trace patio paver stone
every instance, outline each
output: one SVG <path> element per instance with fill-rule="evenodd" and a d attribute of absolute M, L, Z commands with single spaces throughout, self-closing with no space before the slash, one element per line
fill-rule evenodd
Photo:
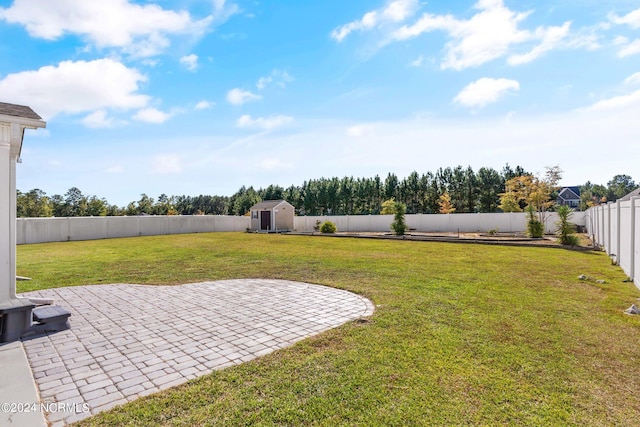
<path fill-rule="evenodd" d="M 68 287 L 25 293 L 23 297 L 51 298 L 72 313 L 69 330 L 27 339 L 23 343 L 42 401 L 57 403 L 61 411 L 47 415 L 52 427 L 63 426 L 147 394 L 175 386 L 212 371 L 247 361 L 285 347 L 305 338 L 373 313 L 374 307 L 369 300 L 349 292 L 319 285 L 281 280 L 253 279 L 240 279 L 171 286 L 133 285 L 129 284 Z"/>

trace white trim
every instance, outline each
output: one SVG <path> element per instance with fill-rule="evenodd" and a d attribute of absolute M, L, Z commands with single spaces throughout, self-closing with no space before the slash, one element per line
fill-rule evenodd
<path fill-rule="evenodd" d="M 44 121 L 17 116 L 11 116 L 0 113 L 0 254 L 0 303 L 16 298 L 16 174 L 16 164 L 21 152 L 25 128 L 43 128 L 47 126 Z"/>

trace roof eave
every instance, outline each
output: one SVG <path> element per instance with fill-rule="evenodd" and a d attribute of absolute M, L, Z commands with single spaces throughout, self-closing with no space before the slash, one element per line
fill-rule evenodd
<path fill-rule="evenodd" d="M 46 122 L 40 119 L 29 118 L 20 116 L 16 116 L 3 114 L 0 114 L 0 122 L 18 123 L 20 125 L 24 128 L 34 129 L 39 128 L 46 128 Z"/>

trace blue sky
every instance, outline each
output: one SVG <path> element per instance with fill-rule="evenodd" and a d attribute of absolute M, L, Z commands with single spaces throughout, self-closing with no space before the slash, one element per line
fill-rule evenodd
<path fill-rule="evenodd" d="M 72 186 L 122 206 L 142 195 L 232 195 L 240 186 L 299 185 L 306 179 L 336 176 L 368 177 L 393 172 L 402 178 L 415 170 L 422 173 L 456 165 L 501 169 L 506 163 L 540 173 L 556 163 L 564 170 L 563 184 L 605 183 L 618 173 L 640 179 L 640 8 L 636 0 L 537 0 L 421 1 L 415 0 L 225 0 L 100 0 L 0 0 L 0 101 L 29 105 L 47 121 L 47 129 L 27 132 L 16 184 L 23 192 L 37 187 L 50 195 L 63 194 Z"/>

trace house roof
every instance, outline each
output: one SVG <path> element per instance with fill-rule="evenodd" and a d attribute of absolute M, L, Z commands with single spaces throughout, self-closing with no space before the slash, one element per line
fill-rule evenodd
<path fill-rule="evenodd" d="M 251 207 L 251 210 L 270 210 L 283 203 L 285 203 L 291 206 L 289 203 L 284 200 L 269 200 L 267 201 L 263 201 L 256 204 Z"/>
<path fill-rule="evenodd" d="M 637 188 L 623 197 L 618 200 L 623 201 L 627 201 L 631 199 L 633 197 L 639 197 L 640 195 L 640 187 Z"/>
<path fill-rule="evenodd" d="M 29 107 L 27 106 L 18 105 L 0 102 L 0 115 L 4 115 L 16 117 L 20 117 L 37 120 L 42 120 L 42 118 Z"/>
<path fill-rule="evenodd" d="M 579 187 L 564 187 L 560 192 L 558 196 L 558 197 L 563 199 L 564 200 L 573 200 L 580 199 L 580 192 Z"/>

